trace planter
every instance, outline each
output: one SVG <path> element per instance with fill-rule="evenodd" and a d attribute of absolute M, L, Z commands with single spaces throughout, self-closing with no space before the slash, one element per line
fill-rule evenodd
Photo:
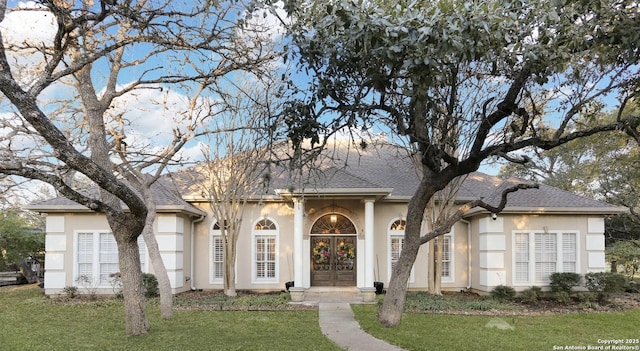
<path fill-rule="evenodd" d="M 383 294 L 384 290 L 383 291 L 384 286 L 383 282 L 374 282 L 374 286 L 376 290 L 375 293 L 378 295 Z"/>
<path fill-rule="evenodd" d="M 294 281 L 289 281 L 285 283 L 285 287 L 287 292 L 289 292 L 289 289 L 294 286 Z"/>

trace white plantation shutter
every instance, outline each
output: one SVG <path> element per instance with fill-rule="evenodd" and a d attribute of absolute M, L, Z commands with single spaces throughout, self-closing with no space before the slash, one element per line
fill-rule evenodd
<path fill-rule="evenodd" d="M 101 233 L 100 236 L 99 261 L 100 273 L 100 285 L 107 285 L 111 282 L 110 274 L 118 272 L 119 270 L 117 245 L 115 239 L 111 233 Z"/>
<path fill-rule="evenodd" d="M 275 236 L 268 236 L 256 236 L 256 274 L 257 278 L 275 278 Z"/>
<path fill-rule="evenodd" d="M 85 276 L 89 278 L 93 278 L 93 255 L 94 251 L 93 242 L 93 233 L 79 233 L 77 239 L 77 273 L 78 277 Z"/>
<path fill-rule="evenodd" d="M 441 276 L 444 278 L 450 278 L 451 270 L 450 271 L 451 255 L 451 235 L 446 235 L 442 237 L 442 265 Z M 440 240 L 438 238 L 435 245 L 439 244 Z"/>
<path fill-rule="evenodd" d="M 223 257 L 224 253 L 223 252 L 223 244 L 221 236 L 212 236 L 212 262 L 211 281 L 221 281 L 223 278 L 223 261 L 224 263 Z"/>
<path fill-rule="evenodd" d="M 404 237 L 402 236 L 392 236 L 391 239 L 391 269 L 392 273 L 396 265 L 400 255 L 404 242 Z"/>
<path fill-rule="evenodd" d="M 576 233 L 562 233 L 562 244 L 563 266 L 563 272 L 570 272 L 574 273 L 577 272 L 576 261 L 577 252 L 576 245 L 577 238 L 576 237 Z"/>
<path fill-rule="evenodd" d="M 549 275 L 556 272 L 557 248 L 556 243 L 557 235 L 554 233 L 535 233 L 535 262 L 536 282 L 542 283 L 543 282 L 549 282 Z"/>
<path fill-rule="evenodd" d="M 529 233 L 515 233 L 515 281 L 519 283 L 529 282 Z"/>

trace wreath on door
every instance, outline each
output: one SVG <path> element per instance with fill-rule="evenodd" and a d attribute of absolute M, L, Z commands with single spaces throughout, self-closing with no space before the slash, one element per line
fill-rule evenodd
<path fill-rule="evenodd" d="M 315 263 L 318 264 L 327 264 L 329 261 L 331 253 L 331 249 L 329 245 L 327 245 L 324 241 L 320 241 L 314 246 L 313 251 L 313 258 Z"/>

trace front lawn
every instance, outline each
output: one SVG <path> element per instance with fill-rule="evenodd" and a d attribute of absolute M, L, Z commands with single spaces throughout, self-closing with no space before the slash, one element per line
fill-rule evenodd
<path fill-rule="evenodd" d="M 587 350 L 589 346 L 603 346 L 602 350 L 608 350 L 602 340 L 624 340 L 615 346 L 628 346 L 630 350 L 640 350 L 640 308 L 618 312 L 586 313 L 577 313 L 529 316 L 525 315 L 501 315 L 497 316 L 487 315 L 456 315 L 433 313 L 404 313 L 400 325 L 393 328 L 383 328 L 376 319 L 377 305 L 353 305 L 352 307 L 362 328 L 372 335 L 408 350 L 529 350 Z M 498 324 L 504 325 L 505 329 L 487 326 Z M 512 313 L 518 314 L 519 310 Z"/>
<path fill-rule="evenodd" d="M 209 311 L 176 309 L 173 320 L 160 319 L 158 308 L 152 299 L 147 309 L 152 331 L 148 335 L 140 337 L 127 337 L 125 333 L 123 305 L 121 300 L 107 299 L 90 302 L 55 303 L 53 299 L 45 298 L 38 287 L 33 285 L 0 288 L 0 349 L 7 350 L 217 350 L 340 350 L 337 346 L 323 336 L 320 331 L 317 310 L 279 311 Z"/>

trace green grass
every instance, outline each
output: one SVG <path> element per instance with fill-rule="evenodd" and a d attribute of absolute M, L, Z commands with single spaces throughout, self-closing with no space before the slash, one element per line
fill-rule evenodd
<path fill-rule="evenodd" d="M 289 310 L 287 295 L 242 296 L 236 299 L 230 299 L 214 294 L 177 297 L 175 317 L 166 321 L 160 318 L 156 299 L 150 301 L 147 310 L 152 329 L 149 334 L 141 337 L 126 337 L 122 301 L 113 299 L 84 302 L 76 300 L 66 303 L 57 303 L 52 299 L 46 299 L 35 285 L 30 286 L 6 287 L 0 289 L 0 350 L 9 350 L 256 350 L 340 350 L 337 346 L 323 336 L 319 330 L 317 309 L 307 310 Z M 553 350 L 553 346 L 579 346 L 598 345 L 598 339 L 639 339 L 640 309 L 605 313 L 579 313 L 556 315 L 530 316 L 451 315 L 425 312 L 444 310 L 500 310 L 504 313 L 521 313 L 507 304 L 502 305 L 488 299 L 475 299 L 468 297 L 436 297 L 410 293 L 407 301 L 411 311 L 404 313 L 401 324 L 394 328 L 384 328 L 376 321 L 377 305 L 354 305 L 353 309 L 361 326 L 372 335 L 408 350 Z M 495 318 L 499 318 L 515 329 L 506 331 L 485 326 Z M 217 307 L 242 309 L 238 311 L 219 311 Z M 263 308 L 276 309 L 276 311 L 255 311 Z M 208 310 L 199 310 L 204 306 L 214 306 Z M 640 346 L 636 344 L 622 344 L 626 346 Z"/>
<path fill-rule="evenodd" d="M 599 346 L 598 339 L 639 339 L 640 309 L 611 313 L 592 313 L 533 316 L 495 316 L 404 313 L 400 325 L 393 328 L 383 328 L 376 319 L 377 305 L 353 305 L 352 307 L 362 328 L 373 335 L 408 350 L 552 350 L 556 346 L 586 346 L 590 345 Z M 498 317 L 512 326 L 514 330 L 504 330 L 486 327 L 487 323 Z M 628 346 L 640 346 L 640 344 L 622 344 Z"/>
<path fill-rule="evenodd" d="M 140 337 L 126 337 L 122 301 L 110 299 L 84 303 L 56 304 L 45 298 L 36 286 L 5 287 L 0 290 L 0 349 L 5 350 L 231 350 L 340 350 L 337 346 L 323 336 L 319 330 L 317 310 L 285 311 L 206 311 L 176 310 L 172 319 L 164 320 L 160 318 L 157 306 L 152 303 L 146 308 L 151 326 L 151 333 Z"/>

